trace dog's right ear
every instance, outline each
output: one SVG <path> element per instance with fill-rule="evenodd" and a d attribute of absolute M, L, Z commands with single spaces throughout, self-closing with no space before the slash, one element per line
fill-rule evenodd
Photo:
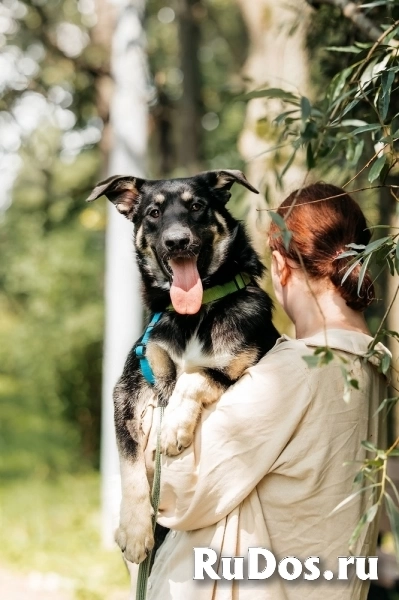
<path fill-rule="evenodd" d="M 112 176 L 105 180 L 98 183 L 86 201 L 91 202 L 104 195 L 115 205 L 118 211 L 130 220 L 132 220 L 138 203 L 141 188 L 146 180 L 130 176 Z"/>

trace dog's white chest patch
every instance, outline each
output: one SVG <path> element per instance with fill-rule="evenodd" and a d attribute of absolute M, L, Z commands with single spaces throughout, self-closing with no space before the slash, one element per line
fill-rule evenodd
<path fill-rule="evenodd" d="M 226 353 L 225 355 L 205 352 L 202 344 L 195 334 L 189 341 L 183 353 L 179 356 L 171 356 L 177 366 L 179 372 L 188 372 L 200 368 L 222 368 L 227 366 L 231 359 L 231 355 Z"/>

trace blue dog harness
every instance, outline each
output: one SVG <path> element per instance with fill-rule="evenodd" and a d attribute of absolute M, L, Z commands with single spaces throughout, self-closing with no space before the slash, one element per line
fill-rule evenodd
<path fill-rule="evenodd" d="M 140 362 L 140 366 L 142 374 L 148 383 L 152 386 L 155 384 L 155 377 L 152 369 L 148 360 L 146 356 L 146 348 L 153 328 L 162 316 L 163 312 L 159 312 L 154 314 L 143 335 L 139 343 L 135 349 L 135 353 Z"/>
<path fill-rule="evenodd" d="M 142 374 L 148 383 L 152 386 L 155 384 L 155 377 L 149 362 L 146 356 L 146 349 L 152 330 L 163 314 L 162 312 L 156 312 L 153 316 L 142 337 L 135 349 L 135 353 L 140 362 L 140 366 Z M 246 287 L 250 283 L 251 279 L 246 273 L 239 273 L 229 282 L 222 285 L 215 286 L 204 291 L 202 304 L 206 304 L 222 298 Z M 174 310 L 171 305 L 167 307 L 167 311 Z"/>

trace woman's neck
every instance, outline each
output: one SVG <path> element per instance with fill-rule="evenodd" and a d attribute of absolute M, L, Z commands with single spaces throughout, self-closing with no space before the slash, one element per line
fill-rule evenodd
<path fill-rule="evenodd" d="M 295 325 L 297 339 L 307 338 L 327 329 L 341 329 L 361 332 L 370 335 L 363 313 L 354 310 L 349 307 L 336 289 L 329 289 L 319 293 L 311 294 L 309 290 L 297 296 L 296 302 L 292 303 L 291 312 L 291 317 Z"/>

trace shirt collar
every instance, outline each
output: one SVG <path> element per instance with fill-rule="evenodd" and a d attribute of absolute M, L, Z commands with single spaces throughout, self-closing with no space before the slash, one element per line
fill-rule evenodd
<path fill-rule="evenodd" d="M 277 341 L 276 345 L 285 341 L 295 341 L 311 347 L 326 346 L 326 337 L 328 347 L 334 350 L 342 351 L 362 357 L 366 355 L 369 351 L 369 346 L 373 339 L 372 337 L 364 333 L 351 330 L 337 329 L 326 329 L 326 336 L 323 331 L 306 338 L 295 340 L 283 334 Z M 380 342 L 373 348 L 377 353 L 367 358 L 370 362 L 378 367 L 384 354 L 392 357 L 391 352 Z"/>

